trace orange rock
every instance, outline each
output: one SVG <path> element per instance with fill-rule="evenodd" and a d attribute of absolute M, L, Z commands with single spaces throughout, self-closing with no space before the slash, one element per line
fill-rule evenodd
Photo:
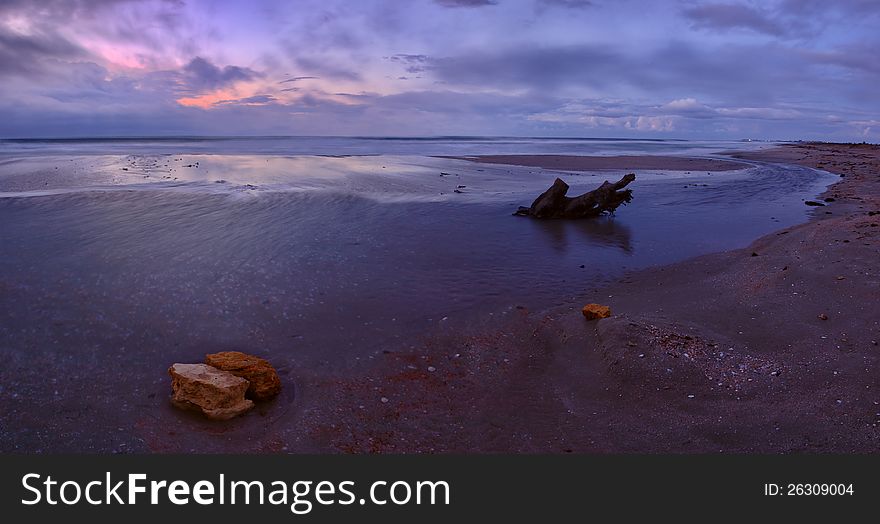
<path fill-rule="evenodd" d="M 589 320 L 601 319 L 602 318 L 607 318 L 611 316 L 611 311 L 610 307 L 598 304 L 591 303 L 584 306 L 582 312 L 585 318 Z"/>
<path fill-rule="evenodd" d="M 208 418 L 219 420 L 225 420 L 234 417 L 247 411 L 253 407 L 253 402 L 245 398 L 245 393 L 249 385 L 247 380 L 229 373 L 204 364 L 189 364 L 175 363 L 168 370 L 172 380 L 172 403 L 179 408 L 200 410 Z"/>
<path fill-rule="evenodd" d="M 281 381 L 276 371 L 269 362 L 262 358 L 236 351 L 230 351 L 206 355 L 205 363 L 209 365 L 243 378 L 251 383 L 247 391 L 247 396 L 256 400 L 267 400 L 277 395 L 281 388 Z"/>

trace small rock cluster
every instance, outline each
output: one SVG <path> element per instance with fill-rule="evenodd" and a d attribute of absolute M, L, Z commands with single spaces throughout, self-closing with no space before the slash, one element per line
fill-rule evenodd
<path fill-rule="evenodd" d="M 244 413 L 254 406 L 254 400 L 263 401 L 273 398 L 281 391 L 281 381 L 276 371 L 266 359 L 235 351 L 206 354 L 205 362 L 196 364 L 176 363 L 167 370 L 172 378 L 172 404 L 180 408 L 200 411 L 208 418 L 216 420 L 226 420 Z"/>

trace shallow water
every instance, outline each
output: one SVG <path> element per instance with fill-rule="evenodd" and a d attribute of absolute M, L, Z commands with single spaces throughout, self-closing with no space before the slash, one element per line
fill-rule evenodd
<path fill-rule="evenodd" d="M 508 313 L 518 306 L 537 311 L 594 300 L 590 290 L 627 270 L 672 262 L 704 253 L 743 246 L 762 234 L 806 219 L 804 199 L 820 191 L 831 178 L 807 168 L 758 166 L 740 171 L 706 174 L 640 172 L 634 185 L 635 200 L 613 217 L 582 221 L 535 221 L 510 215 L 517 205 L 526 205 L 558 175 L 583 192 L 623 173 L 566 173 L 411 156 L 330 158 L 247 155 L 139 155 L 117 156 L 18 158 L 8 161 L 0 173 L 0 290 L 0 339 L 5 353 L 23 353 L 29 348 L 95 358 L 105 352 L 129 352 L 159 366 L 219 347 L 234 347 L 308 365 L 343 367 L 384 349 L 409 344 L 428 333 L 465 327 L 474 320 Z"/>

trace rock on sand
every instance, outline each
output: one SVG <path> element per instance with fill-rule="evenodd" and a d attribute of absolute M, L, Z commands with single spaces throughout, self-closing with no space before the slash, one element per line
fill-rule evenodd
<path fill-rule="evenodd" d="M 200 411 L 209 418 L 217 420 L 226 420 L 243 413 L 253 407 L 253 402 L 244 397 L 249 385 L 247 380 L 205 364 L 193 364 L 175 363 L 168 370 L 172 378 L 172 402 L 175 406 L 185 409 L 194 409 Z"/>
<path fill-rule="evenodd" d="M 598 304 L 591 303 L 584 306 L 582 310 L 583 316 L 588 320 L 607 318 L 611 316 L 611 311 L 610 307 Z"/>
<path fill-rule="evenodd" d="M 251 355 L 235 351 L 207 354 L 204 363 L 247 380 L 250 384 L 247 390 L 247 396 L 256 400 L 267 400 L 272 398 L 280 392 L 281 386 L 281 381 L 276 371 L 269 362 L 264 359 Z"/>

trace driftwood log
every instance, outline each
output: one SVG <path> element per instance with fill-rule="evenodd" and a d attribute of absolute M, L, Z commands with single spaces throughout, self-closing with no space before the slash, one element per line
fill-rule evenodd
<path fill-rule="evenodd" d="M 583 218 L 594 217 L 607 213 L 613 214 L 616 208 L 632 200 L 632 190 L 623 188 L 635 180 L 635 174 L 629 173 L 613 184 L 607 181 L 596 189 L 576 197 L 566 197 L 569 186 L 558 177 L 549 189 L 536 198 L 530 207 L 521 207 L 513 214 L 519 216 L 528 216 L 536 218 Z"/>

